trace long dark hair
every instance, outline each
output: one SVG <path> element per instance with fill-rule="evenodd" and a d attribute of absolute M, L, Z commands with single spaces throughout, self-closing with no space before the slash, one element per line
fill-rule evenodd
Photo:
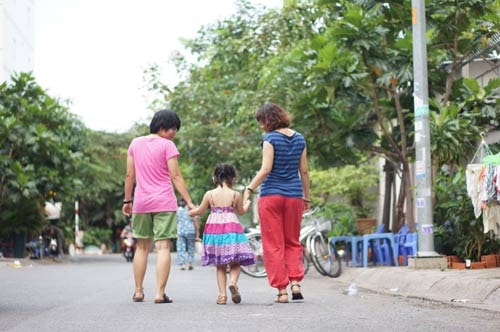
<path fill-rule="evenodd" d="M 222 187 L 225 181 L 227 185 L 231 187 L 235 178 L 236 178 L 236 172 L 235 167 L 229 164 L 225 164 L 221 163 L 216 165 L 214 172 L 213 180 L 215 185 L 217 186 L 221 186 Z"/>

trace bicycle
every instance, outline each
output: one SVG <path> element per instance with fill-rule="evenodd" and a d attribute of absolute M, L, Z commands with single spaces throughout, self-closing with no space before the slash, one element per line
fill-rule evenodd
<path fill-rule="evenodd" d="M 316 269 L 321 275 L 335 278 L 341 276 L 341 258 L 339 253 L 334 246 L 330 245 L 327 235 L 332 229 L 332 221 L 313 215 L 320 209 L 316 208 L 303 215 L 303 226 L 301 230 L 301 239 L 304 232 L 304 247 L 305 253 L 309 255 L 311 261 Z"/>
<path fill-rule="evenodd" d="M 332 226 L 330 221 L 316 217 L 310 217 L 319 210 L 317 208 L 303 213 L 303 219 L 301 231 L 299 239 L 303 246 L 303 255 L 304 273 L 307 273 L 311 261 L 316 270 L 322 275 L 332 277 L 338 277 L 341 273 L 341 269 L 340 256 L 335 247 L 330 245 L 326 234 L 330 231 Z M 268 276 L 265 270 L 263 255 L 263 250 L 260 229 L 258 227 L 250 229 L 246 235 L 254 253 L 256 262 L 254 265 L 241 267 L 242 272 L 250 276 L 259 278 Z"/>
<path fill-rule="evenodd" d="M 254 254 L 255 260 L 255 264 L 247 266 L 241 266 L 241 271 L 246 274 L 253 277 L 260 278 L 266 277 L 267 275 L 264 265 L 263 256 L 263 250 L 261 236 L 260 227 L 254 228 L 249 228 L 246 236 L 248 240 Z"/>

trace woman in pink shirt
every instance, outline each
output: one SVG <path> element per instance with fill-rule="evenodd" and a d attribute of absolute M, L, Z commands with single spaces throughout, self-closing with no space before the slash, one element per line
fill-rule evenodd
<path fill-rule="evenodd" d="M 133 270 L 135 283 L 134 302 L 140 302 L 144 301 L 143 283 L 147 266 L 148 254 L 153 242 L 157 251 L 156 271 L 157 279 L 157 288 L 154 303 L 171 303 L 172 301 L 165 293 L 166 284 L 169 276 L 171 261 L 170 249 L 171 245 L 171 239 L 177 237 L 176 221 L 177 201 L 174 189 L 183 197 L 190 210 L 194 207 L 178 165 L 178 159 L 179 153 L 173 139 L 181 124 L 180 120 L 176 113 L 170 110 L 161 110 L 156 113 L 150 123 L 150 134 L 133 139 L 128 149 L 126 177 L 124 190 L 125 194 L 122 211 L 127 216 L 132 216 L 133 236 L 138 240 L 137 247 L 133 262 Z M 132 199 L 132 192 L 135 183 L 134 199 Z"/>

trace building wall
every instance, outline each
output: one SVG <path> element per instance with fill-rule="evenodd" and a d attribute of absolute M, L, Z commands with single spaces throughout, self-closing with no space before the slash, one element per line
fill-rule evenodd
<path fill-rule="evenodd" d="M 475 78 L 481 86 L 487 85 L 488 81 L 493 78 L 500 78 L 500 59 L 488 59 L 484 60 L 482 59 L 478 59 L 471 62 L 464 66 L 461 70 L 461 76 L 464 77 Z"/>
<path fill-rule="evenodd" d="M 7 80 L 14 72 L 28 72 L 34 70 L 34 0 L 0 0 L 0 82 Z"/>

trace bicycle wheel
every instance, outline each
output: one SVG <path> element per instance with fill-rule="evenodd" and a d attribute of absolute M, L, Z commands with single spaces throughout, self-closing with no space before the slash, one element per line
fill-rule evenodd
<path fill-rule="evenodd" d="M 259 278 L 266 277 L 267 275 L 264 265 L 263 257 L 263 253 L 262 242 L 260 233 L 248 233 L 246 235 L 255 257 L 255 265 L 241 266 L 241 271 L 246 274 L 253 277 Z"/>
<path fill-rule="evenodd" d="M 309 237 L 307 244 L 309 245 L 311 256 L 311 260 L 313 264 L 320 274 L 328 276 L 334 278 L 340 276 L 341 272 L 341 264 L 340 257 L 335 247 L 329 245 L 329 241 L 327 237 L 322 234 L 320 231 Z"/>
<path fill-rule="evenodd" d="M 307 252 L 306 248 L 304 246 L 303 251 L 302 260 L 304 267 L 304 274 L 308 274 L 307 273 L 309 269 L 309 260 L 308 256 L 310 256 Z"/>

